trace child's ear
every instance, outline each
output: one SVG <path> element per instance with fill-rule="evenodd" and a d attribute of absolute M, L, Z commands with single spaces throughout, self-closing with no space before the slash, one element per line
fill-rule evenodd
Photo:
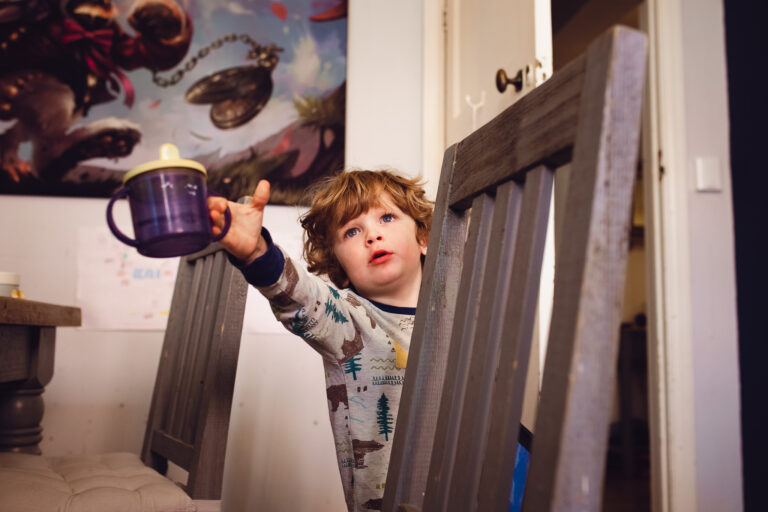
<path fill-rule="evenodd" d="M 422 256 L 426 256 L 427 252 L 428 243 L 429 235 L 423 236 L 417 227 L 416 234 L 416 240 L 420 248 L 420 252 Z"/>
<path fill-rule="evenodd" d="M 424 256 L 426 256 L 427 252 L 428 244 L 425 242 L 419 242 L 421 255 Z"/>

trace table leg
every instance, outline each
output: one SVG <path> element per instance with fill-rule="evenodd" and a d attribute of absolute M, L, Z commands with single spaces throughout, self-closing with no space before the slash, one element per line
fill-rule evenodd
<path fill-rule="evenodd" d="M 21 355 L 19 361 L 26 364 L 25 378 L 0 385 L 0 451 L 40 454 L 39 442 L 43 439 L 41 423 L 44 410 L 42 395 L 44 388 L 52 379 L 55 344 L 55 327 L 2 326 L 3 344 L 21 346 L 25 347 L 25 354 Z"/>

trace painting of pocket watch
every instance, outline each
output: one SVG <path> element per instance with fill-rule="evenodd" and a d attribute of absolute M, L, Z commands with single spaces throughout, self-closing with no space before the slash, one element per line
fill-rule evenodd
<path fill-rule="evenodd" d="M 156 72 L 153 76 L 154 83 L 162 87 L 168 87 L 176 84 L 182 79 L 185 73 L 193 70 L 198 62 L 212 54 L 211 50 L 221 48 L 223 44 L 240 41 L 251 46 L 246 58 L 255 61 L 249 64 L 231 67 L 201 78 L 188 88 L 184 98 L 188 103 L 199 105 L 210 104 L 210 120 L 218 129 L 230 129 L 243 125 L 252 119 L 263 109 L 273 92 L 272 72 L 279 62 L 277 53 L 284 50 L 272 44 L 262 46 L 245 34 L 237 35 L 231 34 L 217 40 L 203 48 L 180 69 L 169 78 L 162 78 Z"/>
<path fill-rule="evenodd" d="M 34 95 L 41 110 L 57 120 L 66 98 L 40 92 L 54 90 L 59 82 L 72 83 L 76 108 L 58 140 L 82 133 L 84 138 L 43 159 L 45 140 L 31 147 L 14 135 L 33 132 L 22 117 L 8 127 L 11 115 L 0 118 L 0 141 L 3 145 L 0 193 L 107 197 L 120 185 L 123 175 L 134 166 L 155 158 L 158 145 L 172 141 L 186 157 L 199 161 L 208 169 L 209 187 L 233 200 L 251 193 L 259 179 L 271 180 L 274 203 L 295 204 L 304 202 L 303 193 L 314 180 L 343 169 L 345 104 L 347 0 L 226 1 L 222 0 L 66 0 L 60 3 L 63 13 L 38 14 L 53 3 L 31 0 L 14 3 L 20 23 L 0 25 L 0 34 L 10 41 L 20 36 L 48 34 L 56 54 L 47 60 L 20 55 L 15 69 L 0 69 L 1 99 L 17 90 Z M 77 62 L 94 63 L 83 68 L 83 78 L 61 74 L 64 50 Z M 129 24 L 136 36 L 119 30 Z M 58 36 L 61 25 L 73 35 Z M 38 26 L 39 20 L 49 20 L 45 26 Z M 36 76 L 43 76 L 44 82 L 34 82 Z M 90 94 L 89 83 L 98 85 Z M 54 37 L 67 41 L 56 45 Z M 29 75 L 28 82 L 15 83 Z"/>

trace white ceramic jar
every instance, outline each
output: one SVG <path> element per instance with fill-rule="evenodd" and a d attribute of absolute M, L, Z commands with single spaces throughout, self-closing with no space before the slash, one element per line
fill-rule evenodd
<path fill-rule="evenodd" d="M 0 272 L 0 296 L 10 297 L 12 295 L 12 291 L 18 289 L 20 284 L 20 278 L 19 274 L 11 272 Z"/>

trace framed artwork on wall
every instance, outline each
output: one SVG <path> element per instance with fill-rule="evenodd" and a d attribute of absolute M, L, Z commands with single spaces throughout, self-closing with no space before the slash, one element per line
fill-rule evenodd
<path fill-rule="evenodd" d="M 121 186 L 124 174 L 139 164 L 157 159 L 159 147 L 168 141 L 178 147 L 182 158 L 195 160 L 207 167 L 209 187 L 233 200 L 252 193 L 259 179 L 270 180 L 273 204 L 302 204 L 307 187 L 319 178 L 339 172 L 344 166 L 347 0 L 20 0 L 0 3 L 0 194 L 108 197 Z"/>

